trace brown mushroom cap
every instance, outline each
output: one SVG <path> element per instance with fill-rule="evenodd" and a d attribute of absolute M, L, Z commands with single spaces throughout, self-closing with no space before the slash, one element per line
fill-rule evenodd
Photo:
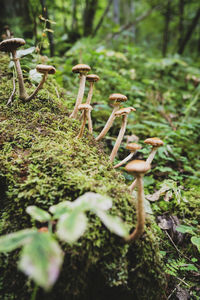
<path fill-rule="evenodd" d="M 153 146 L 154 147 L 159 147 L 163 145 L 164 143 L 162 140 L 156 137 L 152 138 L 148 138 L 143 142 L 145 143 Z"/>
<path fill-rule="evenodd" d="M 96 82 L 100 79 L 98 75 L 92 74 L 90 74 L 86 76 L 86 80 L 90 82 Z"/>
<path fill-rule="evenodd" d="M 118 93 L 113 93 L 115 94 L 111 94 L 109 97 L 109 100 L 119 102 L 123 102 L 127 101 L 127 97 L 125 95 Z"/>
<path fill-rule="evenodd" d="M 90 66 L 89 66 L 85 64 L 79 64 L 75 65 L 72 69 L 72 72 L 76 73 L 89 72 L 91 70 Z"/>
<path fill-rule="evenodd" d="M 26 43 L 24 39 L 20 38 L 10 38 L 12 39 L 7 39 L 3 40 L 0 44 L 0 51 L 5 52 L 11 52 L 22 46 Z"/>
<path fill-rule="evenodd" d="M 37 73 L 38 72 L 44 74 L 48 73 L 49 74 L 55 74 L 56 70 L 53 66 L 49 65 L 46 65 L 40 64 L 36 66 Z"/>
<path fill-rule="evenodd" d="M 136 111 L 136 109 L 132 107 L 126 107 L 128 108 L 123 108 L 119 109 L 116 113 L 115 111 L 115 115 L 116 117 L 128 114 L 132 111 Z"/>
<path fill-rule="evenodd" d="M 133 151 L 139 150 L 143 147 L 142 146 L 136 143 L 130 143 L 126 145 L 126 149 Z"/>
<path fill-rule="evenodd" d="M 86 103 L 82 104 L 81 103 L 78 107 L 79 110 L 92 110 L 93 109 L 92 106 Z"/>
<path fill-rule="evenodd" d="M 137 174 L 143 174 L 150 170 L 151 168 L 150 163 L 149 165 L 146 161 L 140 160 L 134 160 L 130 162 L 125 166 L 125 170 L 130 173 Z"/>

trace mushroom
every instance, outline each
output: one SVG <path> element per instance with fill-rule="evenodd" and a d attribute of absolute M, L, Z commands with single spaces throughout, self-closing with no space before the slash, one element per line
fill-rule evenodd
<path fill-rule="evenodd" d="M 145 161 L 141 160 L 133 160 L 126 165 L 125 168 L 126 171 L 132 174 L 136 177 L 136 180 L 138 188 L 137 195 L 137 224 L 135 229 L 129 236 L 127 240 L 128 241 L 132 241 L 138 239 L 142 234 L 144 230 L 145 218 L 145 213 L 144 202 L 145 198 L 144 197 L 143 178 L 144 174 L 150 170 L 151 168 L 150 164 Z"/>
<path fill-rule="evenodd" d="M 152 138 L 148 138 L 143 142 L 146 144 L 148 144 L 152 146 L 152 149 L 146 161 L 150 164 L 151 164 L 154 158 L 158 148 L 161 146 L 163 146 L 164 142 L 160 139 L 156 137 Z"/>
<path fill-rule="evenodd" d="M 25 89 L 24 84 L 24 82 L 21 68 L 20 64 L 19 59 L 17 56 L 16 50 L 20 47 L 24 45 L 25 45 L 25 43 L 24 39 L 18 38 L 11 38 L 13 39 L 9 39 L 3 40 L 0 44 L 0 51 L 7 52 L 11 52 L 16 69 L 18 79 L 19 87 L 19 98 L 23 100 L 25 100 L 28 96 Z"/>
<path fill-rule="evenodd" d="M 123 160 L 119 163 L 114 166 L 114 168 L 117 168 L 128 162 L 133 156 L 137 151 L 138 149 L 139 151 L 142 147 L 142 146 L 136 143 L 129 143 L 128 145 L 127 143 L 126 149 L 130 150 L 131 153 Z"/>
<path fill-rule="evenodd" d="M 113 162 L 119 148 L 122 140 L 125 133 L 127 122 L 128 114 L 132 111 L 136 111 L 136 109 L 132 107 L 126 107 L 128 108 L 123 108 L 115 112 L 115 117 L 119 117 L 121 116 L 123 117 L 122 122 L 121 128 L 119 133 L 117 139 L 110 156 L 110 161 Z"/>
<path fill-rule="evenodd" d="M 153 146 L 148 158 L 146 160 L 147 163 L 151 164 L 158 148 L 164 144 L 164 142 L 160 139 L 156 137 L 152 138 L 149 138 L 144 141 L 144 143 L 148 144 Z M 131 193 L 134 189 L 136 185 L 136 180 L 130 185 L 129 189 Z"/>
<path fill-rule="evenodd" d="M 5 25 L 4 27 L 4 31 L 5 29 L 7 39 L 11 38 L 11 33 L 10 29 L 8 25 Z"/>
<path fill-rule="evenodd" d="M 47 78 L 48 74 L 55 74 L 56 70 L 53 66 L 40 64 L 36 66 L 37 73 L 38 72 L 42 74 L 43 74 L 43 76 L 39 84 L 35 90 L 30 96 L 25 99 L 26 100 L 28 101 L 34 98 L 38 92 L 42 87 Z"/>
<path fill-rule="evenodd" d="M 92 110 L 92 106 L 90 104 L 84 103 L 85 104 L 81 104 L 78 106 L 78 110 L 83 110 L 83 119 L 79 134 L 78 134 L 77 138 L 81 138 L 83 135 L 84 130 L 87 118 L 88 118 L 91 110 Z M 88 121 L 89 123 L 89 118 Z"/>
<path fill-rule="evenodd" d="M 75 105 L 74 109 L 70 116 L 70 118 L 77 118 L 78 108 L 78 107 L 82 102 L 82 98 L 83 100 L 85 85 L 87 71 L 88 73 L 91 69 L 88 65 L 84 64 L 77 64 L 79 65 L 75 65 L 72 69 L 72 72 L 81 74 L 80 75 L 80 82 L 79 89 Z"/>
<path fill-rule="evenodd" d="M 116 116 L 115 117 L 115 113 L 120 107 L 121 103 L 127 101 L 127 97 L 124 95 L 118 93 L 114 93 L 109 96 L 109 100 L 112 101 L 114 101 L 113 104 L 114 107 L 112 112 L 106 124 L 101 132 L 96 138 L 97 142 L 98 141 L 104 137 L 111 127 Z"/>
<path fill-rule="evenodd" d="M 89 81 L 90 85 L 90 86 L 87 98 L 86 103 L 89 104 L 91 103 L 91 99 L 92 99 L 94 83 L 98 81 L 100 79 L 99 76 L 98 76 L 94 74 L 90 74 L 86 76 L 86 80 Z M 92 123 L 91 118 L 91 111 L 88 111 L 88 128 L 90 133 L 94 132 L 93 131 Z M 82 112 L 80 119 L 81 120 L 83 116 L 84 112 Z"/>

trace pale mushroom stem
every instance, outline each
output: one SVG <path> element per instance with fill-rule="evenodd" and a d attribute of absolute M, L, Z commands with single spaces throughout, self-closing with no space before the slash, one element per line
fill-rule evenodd
<path fill-rule="evenodd" d="M 82 138 L 84 131 L 85 126 L 87 119 L 87 112 L 84 110 L 83 120 L 82 123 L 79 134 L 78 134 L 77 138 Z"/>
<path fill-rule="evenodd" d="M 86 102 L 86 104 L 90 104 L 92 99 L 93 94 L 93 90 L 94 82 L 90 82 L 90 86 Z M 84 113 L 82 111 L 82 113 L 79 120 L 82 120 L 83 116 Z M 88 124 L 89 127 L 89 122 Z M 89 121 L 89 119 L 87 120 Z"/>
<path fill-rule="evenodd" d="M 124 160 L 123 160 L 114 166 L 114 168 L 117 168 L 121 166 L 127 162 L 132 158 L 136 151 L 131 152 Z"/>
<path fill-rule="evenodd" d="M 130 192 L 132 193 L 137 184 L 136 178 L 131 185 L 129 187 Z"/>
<path fill-rule="evenodd" d="M 113 148 L 112 152 L 110 156 L 110 161 L 113 162 L 115 157 L 116 156 L 121 143 L 125 133 L 127 122 L 128 115 L 127 117 L 127 115 L 123 115 L 122 124 L 121 128 L 119 133 L 115 144 Z"/>
<path fill-rule="evenodd" d="M 27 101 L 29 101 L 35 97 L 38 92 L 42 87 L 44 83 L 45 82 L 48 75 L 48 73 L 44 73 L 46 74 L 43 74 L 43 76 L 40 82 L 35 90 L 30 96 L 25 99 Z"/>
<path fill-rule="evenodd" d="M 75 106 L 73 111 L 70 116 L 70 118 L 77 118 L 78 111 L 78 107 L 82 102 L 83 97 L 84 95 L 85 85 L 86 79 L 86 75 L 82 73 L 80 75 L 80 82 L 79 89 L 77 97 Z"/>
<path fill-rule="evenodd" d="M 157 151 L 157 147 L 153 147 L 150 153 L 148 158 L 146 160 L 147 163 L 150 164 L 151 164 L 154 158 Z M 133 181 L 133 182 L 129 187 L 130 192 L 132 193 L 137 184 L 136 180 Z"/>
<path fill-rule="evenodd" d="M 93 130 L 92 122 L 91 115 L 91 110 L 88 110 L 87 114 L 88 122 L 88 129 L 91 134 L 92 134 Z"/>
<path fill-rule="evenodd" d="M 127 240 L 130 241 L 136 240 L 137 239 L 141 236 L 144 231 L 145 217 L 144 200 L 145 200 L 144 195 L 143 180 L 143 176 L 139 175 L 136 179 L 138 188 L 137 197 L 137 224 L 135 229 L 129 236 Z"/>
<path fill-rule="evenodd" d="M 87 98 L 86 103 L 89 104 L 90 104 L 92 99 L 93 93 L 94 82 L 90 82 L 90 86 Z"/>
<path fill-rule="evenodd" d="M 107 121 L 107 122 L 100 134 L 96 137 L 96 141 L 98 141 L 104 137 L 111 127 L 115 118 L 115 112 L 119 109 L 120 105 L 115 105 L 117 106 L 114 106 L 113 110 L 108 120 Z"/>
<path fill-rule="evenodd" d="M 19 59 L 16 54 L 16 50 L 13 50 L 12 53 L 13 60 L 15 65 L 18 79 L 19 89 L 19 98 L 23 100 L 25 100 L 28 96 L 25 89 L 24 83 L 23 76 L 20 63 L 19 60 Z"/>
<path fill-rule="evenodd" d="M 146 161 L 147 163 L 151 164 L 154 158 L 157 151 L 158 147 L 153 147 Z"/>

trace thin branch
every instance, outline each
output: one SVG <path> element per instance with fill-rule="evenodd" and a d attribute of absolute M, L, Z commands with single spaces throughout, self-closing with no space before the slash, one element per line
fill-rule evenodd
<path fill-rule="evenodd" d="M 124 31 L 129 29 L 131 27 L 136 25 L 140 22 L 142 21 L 150 15 L 154 10 L 159 8 L 160 6 L 161 5 L 156 5 L 158 6 L 155 6 L 150 9 L 143 14 L 138 17 L 133 21 L 132 21 L 125 25 L 121 27 L 119 31 L 114 33 L 113 34 L 111 38 L 112 38 L 120 34 Z"/>

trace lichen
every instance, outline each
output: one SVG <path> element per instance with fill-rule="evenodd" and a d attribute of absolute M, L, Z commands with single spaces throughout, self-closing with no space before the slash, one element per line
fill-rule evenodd
<path fill-rule="evenodd" d="M 23 102 L 19 100 L 16 92 L 12 106 L 7 107 L 6 103 L 12 91 L 12 75 L 7 69 L 8 57 L 0 56 L 0 103 L 1 107 L 0 118 L 0 190 L 2 195 L 0 204 L 1 214 L 0 233 L 4 234 L 32 226 L 31 221 L 25 210 L 28 205 L 37 205 L 44 209 L 48 209 L 52 205 L 65 200 L 73 201 L 85 192 L 90 191 L 108 195 L 113 199 L 112 213 L 121 217 L 129 226 L 131 231 L 136 221 L 136 215 L 135 208 L 130 204 L 131 196 L 127 191 L 123 175 L 114 169 L 103 149 L 102 144 L 97 143 L 93 137 L 86 129 L 82 139 L 76 139 L 80 126 L 80 121 L 69 119 L 68 102 L 63 90 L 59 87 L 53 79 L 49 78 L 43 90 L 39 91 L 37 97 L 29 102 Z M 90 213 L 89 218 L 89 226 L 84 236 L 74 245 L 62 245 L 65 252 L 65 259 L 61 274 L 58 281 L 50 293 L 46 295 L 42 290 L 38 290 L 38 299 L 65 299 L 105 299 L 110 295 L 116 299 L 130 299 L 160 299 L 164 293 L 165 287 L 165 279 L 162 269 L 162 264 L 159 252 L 159 242 L 150 220 L 147 223 L 145 233 L 142 238 L 133 244 L 125 244 L 121 239 L 108 231 L 102 224 L 99 219 Z M 17 299 L 24 300 L 29 298 L 33 289 L 33 285 L 23 274 L 18 271 L 16 262 L 20 251 L 16 251 L 7 255 L 1 254 L 0 259 L 1 276 L 0 287 L 0 295 L 5 299 Z M 32 89 L 31 83 L 27 79 L 25 84 L 29 94 Z"/>

